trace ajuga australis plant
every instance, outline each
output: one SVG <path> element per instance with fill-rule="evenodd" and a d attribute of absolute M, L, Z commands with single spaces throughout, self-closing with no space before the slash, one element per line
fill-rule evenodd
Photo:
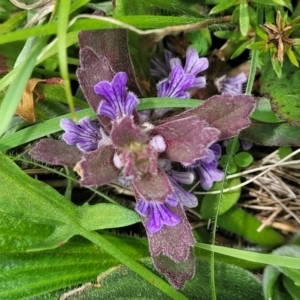
<path fill-rule="evenodd" d="M 249 116 L 255 106 L 252 96 L 242 95 L 233 96 L 229 94 L 215 96 L 205 101 L 203 105 L 168 118 L 152 121 L 150 117 L 146 121 L 136 110 L 139 100 L 137 94 L 129 90 L 135 79 L 131 70 L 123 63 L 129 59 L 127 53 L 111 57 L 106 43 L 100 41 L 104 31 L 86 31 L 79 34 L 81 66 L 77 72 L 78 80 L 86 98 L 97 115 L 97 120 L 90 120 L 87 116 L 76 123 L 68 119 L 61 119 L 61 127 L 65 131 L 61 140 L 43 139 L 29 152 L 34 159 L 47 163 L 72 167 L 80 176 L 81 186 L 98 187 L 116 181 L 133 189 L 136 201 L 135 209 L 140 216 L 148 236 L 150 252 L 156 267 L 175 288 L 179 289 L 194 275 L 195 261 L 193 251 L 194 239 L 191 227 L 185 213 L 185 207 L 197 207 L 197 197 L 183 189 L 182 184 L 190 184 L 194 179 L 193 169 L 203 163 L 207 164 L 206 172 L 216 172 L 215 151 L 220 152 L 214 145 L 219 141 L 232 137 L 250 124 Z M 200 58 L 194 49 L 188 48 L 185 66 L 176 58 L 170 58 L 168 64 L 170 68 L 168 77 L 161 80 L 157 85 L 158 97 L 169 97 L 186 99 L 190 97 L 189 89 L 205 85 L 205 78 L 197 75 L 209 65 L 206 59 Z M 114 35 L 119 35 L 118 39 L 122 39 L 127 34 L 125 30 L 110 31 L 110 39 L 114 39 Z M 173 166 L 179 164 L 188 169 L 180 172 Z M 221 180 L 220 176 L 214 180 Z"/>

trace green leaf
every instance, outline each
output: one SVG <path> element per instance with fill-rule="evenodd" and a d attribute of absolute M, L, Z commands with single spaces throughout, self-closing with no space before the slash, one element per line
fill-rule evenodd
<path fill-rule="evenodd" d="M 253 161 L 253 157 L 250 153 L 242 151 L 244 152 L 242 152 L 237 153 L 234 157 L 235 163 L 240 167 L 246 168 L 247 167 L 251 165 Z"/>
<path fill-rule="evenodd" d="M 287 47 L 286 46 L 285 52 L 287 55 L 291 63 L 297 67 L 299 67 L 299 64 L 297 59 L 292 49 Z"/>
<path fill-rule="evenodd" d="M 289 0 L 253 0 L 254 2 L 265 5 L 269 5 L 276 6 L 276 5 L 285 6 L 289 8 L 290 9 L 292 8 Z"/>
<path fill-rule="evenodd" d="M 233 6 L 237 3 L 237 0 L 224 0 L 222 1 L 212 9 L 209 13 L 210 15 L 213 14 L 221 12 Z"/>
<path fill-rule="evenodd" d="M 47 224 L 55 226 L 55 231 L 50 237 L 43 242 L 38 243 L 35 250 L 41 249 L 58 247 L 68 238 L 74 235 L 80 235 L 88 239 L 100 247 L 116 259 L 127 266 L 146 280 L 168 295 L 180 299 L 184 299 L 180 293 L 175 290 L 168 284 L 144 267 L 142 266 L 112 244 L 107 241 L 104 237 L 83 227 L 81 223 L 78 212 L 78 208 L 55 190 L 44 184 L 31 178 L 20 169 L 4 154 L 0 154 L 0 190 L 2 191 L 0 201 L 0 212 L 4 213 L 29 222 Z M 89 224 L 92 228 L 95 225 Z"/>
<path fill-rule="evenodd" d="M 300 128 L 291 125 L 286 123 L 275 124 L 271 124 L 258 122 L 252 122 L 252 124 L 240 134 L 240 138 L 245 138 L 243 139 L 249 140 L 257 144 L 268 146 L 293 146 L 300 147 L 300 139 L 296 139 L 295 137 L 300 136 Z"/>
<path fill-rule="evenodd" d="M 72 300 L 81 299 L 168 299 L 161 293 L 157 293 L 153 287 L 138 277 L 126 267 L 121 267 L 117 268 L 113 268 L 99 276 L 101 279 L 101 288 L 93 287 L 85 290 L 72 296 Z M 216 284 L 217 294 L 220 299 L 228 299 L 263 300 L 262 293 L 262 287 L 256 278 L 250 273 L 238 267 L 217 262 L 215 266 Z M 193 299 L 206 300 L 211 298 L 210 276 L 208 271 L 209 267 L 209 261 L 205 259 L 201 259 L 196 261 L 196 270 L 194 278 L 186 283 L 182 293 L 189 299 Z M 143 259 L 142 263 L 146 266 L 154 271 L 153 265 L 149 259 Z M 130 286 L 135 287 L 130 289 Z M 228 284 L 230 282 L 235 284 Z"/>
<path fill-rule="evenodd" d="M 266 43 L 265 41 L 261 41 L 259 42 L 255 42 L 247 46 L 248 49 L 253 50 L 266 50 Z"/>
<path fill-rule="evenodd" d="M 13 30 L 17 27 L 25 20 L 27 15 L 27 11 L 25 10 L 20 12 L 13 14 L 15 15 L 11 15 L 10 19 L 0 25 L 0 34 L 4 34 L 9 32 Z"/>
<path fill-rule="evenodd" d="M 215 212 L 215 208 L 218 202 L 217 195 L 208 194 L 206 195 L 205 195 L 201 203 L 200 211 L 200 215 L 205 219 L 208 219 L 214 216 Z M 235 189 L 232 191 L 223 193 L 223 194 L 220 206 L 219 215 L 221 215 L 230 209 L 239 199 L 241 191 L 241 189 Z M 235 186 L 239 184 L 240 184 L 240 178 L 237 177 L 228 181 L 225 187 L 226 188 L 234 187 Z M 211 191 L 213 191 L 220 190 L 221 184 L 221 182 L 216 182 L 210 190 Z"/>
<path fill-rule="evenodd" d="M 247 0 L 241 0 L 240 5 L 240 13 L 239 20 L 240 30 L 243 37 L 247 36 L 250 22 L 249 19 L 248 5 Z"/>
<path fill-rule="evenodd" d="M 292 297 L 294 300 L 298 300 L 299 299 L 300 291 L 300 286 L 295 284 L 295 282 L 288 277 L 287 276 L 283 276 L 282 281 L 284 286 L 289 293 Z"/>
<path fill-rule="evenodd" d="M 288 146 L 286 147 L 283 146 L 279 147 L 278 151 L 278 155 L 280 158 L 281 159 L 282 159 L 287 156 L 293 152 L 292 148 Z"/>
<path fill-rule="evenodd" d="M 220 164 L 223 168 L 223 169 L 227 167 L 227 173 L 229 174 L 233 174 L 237 172 L 237 166 L 234 160 L 232 158 L 229 162 L 229 155 L 225 154 L 224 156 L 223 154 L 220 160 Z"/>
<path fill-rule="evenodd" d="M 251 114 L 251 118 L 255 120 L 267 123 L 282 123 L 283 121 L 277 117 L 275 113 L 273 111 L 270 104 L 270 100 L 267 98 L 263 98 L 265 97 L 261 98 L 256 98 L 256 106 L 255 111 Z"/>
<path fill-rule="evenodd" d="M 29 253 L 24 251 L 31 245 L 41 241 L 49 235 L 53 230 L 52 226 L 31 223 L 0 213 L 1 220 L 0 225 L 0 299 L 27 299 L 40 294 L 89 281 L 94 280 L 98 274 L 118 264 L 118 261 L 109 255 L 99 247 L 97 247 L 85 239 L 77 236 L 71 239 L 68 244 L 62 246 L 54 250 L 50 250 L 39 252 L 33 252 Z M 130 236 L 124 236 L 106 233 L 101 234 L 109 241 L 125 253 L 136 259 L 140 259 L 149 255 L 148 249 L 147 240 Z"/>
<path fill-rule="evenodd" d="M 278 286 L 280 283 L 280 275 L 281 275 L 279 270 L 273 266 L 269 265 L 264 269 L 263 276 L 263 290 L 265 299 L 274 299 L 275 293 L 275 286 Z"/>
<path fill-rule="evenodd" d="M 300 246 L 294 245 L 286 245 L 277 249 L 272 252 L 274 254 L 285 256 L 295 257 L 299 258 L 299 262 L 300 260 Z M 286 276 L 293 280 L 294 283 L 298 286 L 300 286 L 300 270 L 278 266 L 277 265 L 278 270 Z"/>
<path fill-rule="evenodd" d="M 282 235 L 270 227 L 265 227 L 262 231 L 258 232 L 257 230 L 261 224 L 257 219 L 240 208 L 234 206 L 229 210 L 225 213 L 219 216 L 218 221 L 218 225 L 222 228 L 239 235 L 252 242 L 267 248 L 273 248 L 277 246 L 282 245 L 285 241 Z"/>
<path fill-rule="evenodd" d="M 89 231 L 112 227 L 120 227 L 134 224 L 140 220 L 137 214 L 130 210 L 120 206 L 112 204 L 100 204 L 93 206 L 86 205 L 78 207 L 67 200 L 55 190 L 39 181 L 34 180 L 17 167 L 7 156 L 0 154 L 0 163 L 1 167 L 0 174 L 0 190 L 2 190 L 0 201 L 0 212 L 31 222 L 55 226 L 55 232 L 45 241 L 45 245 L 40 244 L 37 248 L 53 248 L 58 247 L 60 243 L 65 242 L 71 237 L 78 234 L 78 224 Z"/>
<path fill-rule="evenodd" d="M 278 117 L 282 119 L 295 126 L 300 126 L 300 108 L 299 110 L 300 100 L 299 96 L 300 94 L 300 84 L 299 86 L 300 69 L 291 64 L 288 60 L 285 60 L 283 65 L 281 78 L 277 78 L 274 72 L 270 72 L 271 65 L 270 61 L 266 59 L 262 68 L 262 74 L 261 78 L 262 86 L 262 93 L 266 94 L 270 100 L 272 108 Z"/>

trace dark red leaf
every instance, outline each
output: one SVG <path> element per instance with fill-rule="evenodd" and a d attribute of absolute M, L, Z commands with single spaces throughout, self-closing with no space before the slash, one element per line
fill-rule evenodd
<path fill-rule="evenodd" d="M 219 130 L 208 126 L 207 122 L 203 120 L 199 120 L 197 116 L 191 114 L 190 116 L 176 119 L 155 127 L 151 133 L 161 135 L 164 139 L 167 145 L 166 153 L 169 159 L 186 164 L 192 164 L 196 160 L 205 156 L 208 147 L 218 140 L 219 134 Z"/>
<path fill-rule="evenodd" d="M 119 170 L 114 166 L 113 162 L 113 158 L 115 151 L 111 146 L 104 146 L 99 148 L 94 151 L 84 154 L 82 160 L 78 162 L 74 169 L 81 177 L 80 183 L 84 186 L 93 186 L 95 187 L 110 183 L 118 176 Z"/>
<path fill-rule="evenodd" d="M 54 165 L 63 165 L 71 167 L 74 167 L 78 161 L 80 161 L 83 153 L 75 146 L 71 146 L 67 144 L 62 140 L 46 139 L 41 139 L 36 145 L 29 153 L 32 158 L 38 161 Z"/>

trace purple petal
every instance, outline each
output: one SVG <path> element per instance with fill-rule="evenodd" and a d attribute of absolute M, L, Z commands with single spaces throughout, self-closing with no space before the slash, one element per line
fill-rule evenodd
<path fill-rule="evenodd" d="M 187 219 L 183 208 L 180 204 L 175 207 L 170 207 L 168 211 L 171 211 L 179 217 L 181 221 L 177 226 L 164 226 L 157 232 L 153 234 L 148 231 L 147 232 L 151 254 L 152 258 L 161 254 L 162 254 L 168 257 L 176 262 L 181 262 L 186 260 L 192 250 L 191 246 L 193 246 L 195 242 L 193 237 L 191 225 Z M 146 228 L 149 218 L 141 217 L 143 223 Z"/>
<path fill-rule="evenodd" d="M 126 72 L 118 72 L 113 78 L 112 82 L 104 81 L 97 83 L 94 87 L 95 93 L 105 98 L 106 102 L 102 101 L 99 106 L 97 113 L 108 116 L 113 120 L 115 120 L 123 116 L 131 115 L 138 103 L 138 99 L 136 97 L 133 93 L 127 93 L 126 88 L 127 80 L 128 80 Z"/>
<path fill-rule="evenodd" d="M 190 208 L 195 207 L 198 205 L 198 201 L 197 197 L 189 192 L 188 192 L 181 187 L 176 180 L 176 179 L 171 176 L 169 176 L 169 179 L 171 183 L 174 190 L 174 192 L 177 196 L 181 205 L 184 206 L 188 207 Z M 191 173 L 189 172 L 188 172 L 186 173 Z"/>
<path fill-rule="evenodd" d="M 161 230 L 164 225 L 169 226 L 175 226 L 179 224 L 181 220 L 178 216 L 167 208 L 166 202 L 162 202 L 150 200 L 150 201 L 144 199 L 140 199 L 136 208 L 137 212 L 141 214 L 144 217 L 148 216 L 148 222 L 146 227 L 148 232 L 153 234 Z M 172 206 L 176 206 L 178 204 L 178 200 L 176 196 L 173 196 L 173 200 L 168 200 L 171 201 Z"/>
<path fill-rule="evenodd" d="M 169 52 L 171 51 L 165 49 L 164 52 L 164 58 L 157 58 L 151 59 L 151 63 L 150 72 L 152 76 L 158 79 L 162 79 L 168 77 L 169 73 L 171 70 L 170 61 L 173 56 L 172 52 Z"/>
<path fill-rule="evenodd" d="M 208 190 L 212 187 L 213 183 L 222 180 L 224 176 L 224 172 L 218 169 L 217 167 L 217 163 L 218 162 L 214 161 L 209 164 L 202 163 L 196 167 L 196 172 L 197 170 L 200 179 L 200 183 L 203 188 L 203 189 Z"/>
<path fill-rule="evenodd" d="M 199 58 L 198 52 L 193 48 L 192 47 L 188 47 L 186 54 L 186 61 L 184 69 L 185 73 L 190 74 L 197 75 L 207 69 L 209 65 L 208 59 L 206 58 Z"/>
<path fill-rule="evenodd" d="M 138 95 L 141 94 L 137 83 L 129 53 L 128 40 L 128 35 L 126 30 L 113 28 L 115 29 L 91 30 L 79 32 L 78 38 L 80 49 L 80 63 L 81 67 L 77 70 L 77 76 L 81 87 L 87 100 L 95 111 L 98 109 L 101 98 L 94 91 L 94 86 L 100 81 L 105 80 L 110 81 L 117 72 L 126 70 L 129 80 L 128 85 L 129 89 Z M 94 14 L 103 16 L 103 12 L 98 11 Z"/>
<path fill-rule="evenodd" d="M 233 77 L 225 77 L 223 80 L 222 78 L 216 83 L 217 87 L 221 94 L 229 94 L 233 96 L 236 95 L 241 95 L 243 91 L 243 85 L 246 81 L 247 83 L 247 78 L 245 74 L 243 73 L 239 73 L 237 76 Z"/>
<path fill-rule="evenodd" d="M 194 180 L 194 174 L 191 172 L 179 172 L 172 169 L 171 168 L 168 172 L 171 177 L 178 182 L 184 184 L 192 184 Z"/>
<path fill-rule="evenodd" d="M 69 145 L 77 145 L 80 150 L 84 152 L 88 152 L 97 149 L 99 141 L 101 140 L 100 128 L 100 124 L 96 121 L 92 121 L 87 117 L 80 120 L 77 125 L 71 120 L 67 119 L 61 119 L 60 124 L 61 128 L 65 130 L 65 132 L 61 138 Z"/>
<path fill-rule="evenodd" d="M 157 87 L 158 91 L 158 97 L 163 97 L 184 98 L 189 98 L 189 93 L 186 91 L 189 89 L 194 85 L 195 81 L 195 76 L 190 74 L 185 74 L 183 68 L 178 65 L 173 68 L 171 73 L 170 75 L 170 79 L 166 79 L 158 83 Z"/>

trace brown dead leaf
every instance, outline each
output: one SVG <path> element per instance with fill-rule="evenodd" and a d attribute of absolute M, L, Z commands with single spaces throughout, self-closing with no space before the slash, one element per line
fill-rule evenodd
<path fill-rule="evenodd" d="M 34 110 L 34 104 L 38 102 L 39 100 L 43 99 L 43 94 L 39 92 L 36 88 L 36 85 L 40 82 L 45 82 L 45 80 L 43 79 L 31 78 L 33 79 L 30 79 L 23 93 L 22 98 L 17 108 L 16 113 L 18 115 L 24 119 L 30 122 L 35 122 L 36 118 Z"/>

